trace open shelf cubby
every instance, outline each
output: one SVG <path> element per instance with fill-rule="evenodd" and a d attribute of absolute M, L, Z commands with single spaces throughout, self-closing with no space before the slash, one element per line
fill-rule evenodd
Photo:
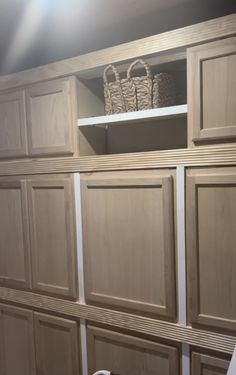
<path fill-rule="evenodd" d="M 182 52 L 175 55 L 176 61 L 172 55 L 165 59 L 163 63 L 159 64 L 160 58 L 144 59 L 151 64 L 152 73 L 163 72 L 171 73 L 175 79 L 177 95 L 176 105 L 168 107 L 157 108 L 143 111 L 129 112 L 111 115 L 105 115 L 104 108 L 104 98 L 103 89 L 102 70 L 88 73 L 78 77 L 78 119 L 79 149 L 80 156 L 127 153 L 132 152 L 140 152 L 183 148 L 187 147 L 187 117 L 186 60 Z M 129 63 L 117 67 L 122 79 Z M 139 75 L 143 74 L 143 70 L 135 69 L 135 75 Z"/>

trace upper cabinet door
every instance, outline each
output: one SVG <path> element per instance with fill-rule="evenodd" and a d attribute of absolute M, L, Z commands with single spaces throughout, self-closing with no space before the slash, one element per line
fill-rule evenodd
<path fill-rule="evenodd" d="M 73 193 L 72 180 L 70 176 L 60 175 L 58 177 L 52 176 L 35 178 L 27 182 L 28 186 L 29 208 L 32 261 L 33 285 L 34 289 L 70 297 L 76 297 L 76 273 L 75 240 L 75 224 L 73 206 Z"/>
<path fill-rule="evenodd" d="M 36 356 L 38 375 L 80 375 L 79 366 L 79 359 L 78 336 L 77 323 L 69 320 L 37 313 L 34 313 L 35 319 L 35 332 L 36 352 Z"/>
<path fill-rule="evenodd" d="M 35 375 L 35 354 L 33 328 L 33 313 L 30 311 L 12 306 L 0 304 L 0 375 Z"/>
<path fill-rule="evenodd" d="M 171 171 L 155 171 L 149 172 L 141 171 L 139 172 L 122 172 L 90 174 L 82 177 L 82 204 L 85 271 L 85 288 L 87 302 L 101 304 L 134 311 L 139 313 L 154 314 L 160 317 L 175 319 L 175 287 L 174 232 L 174 195 L 173 189 L 174 179 Z"/>
<path fill-rule="evenodd" d="M 0 282 L 8 286 L 13 286 L 30 287 L 30 268 L 29 249 L 27 205 L 26 186 L 26 182 L 19 180 L 0 179 Z"/>
<path fill-rule="evenodd" d="M 9 93 L 1 94 L 0 97 L 0 158 L 8 157 L 27 156 L 26 124 L 25 108 L 24 97 L 24 91 L 17 91 Z"/>
<path fill-rule="evenodd" d="M 199 143 L 205 142 L 229 140 L 236 140 L 236 41 L 236 37 L 230 38 L 190 48 L 187 53 L 188 75 L 188 106 L 189 146 Z"/>
<path fill-rule="evenodd" d="M 29 155 L 50 155 L 73 154 L 74 150 L 73 139 L 73 130 L 76 125 L 73 113 L 72 96 L 73 98 L 73 90 L 70 78 L 68 78 L 36 84 L 26 89 L 26 105 L 27 119 Z"/>
<path fill-rule="evenodd" d="M 193 170 L 188 172 L 187 183 L 187 230 L 188 274 L 189 316 L 191 322 L 219 328 L 225 328 L 235 332 L 236 328 L 236 300 L 235 296 L 236 286 L 236 227 L 235 223 L 236 217 L 236 168 L 212 169 Z"/>
<path fill-rule="evenodd" d="M 191 375 L 226 375 L 228 370 L 229 365 L 229 361 L 225 359 L 218 358 L 213 356 L 193 352 L 192 354 L 191 361 Z"/>

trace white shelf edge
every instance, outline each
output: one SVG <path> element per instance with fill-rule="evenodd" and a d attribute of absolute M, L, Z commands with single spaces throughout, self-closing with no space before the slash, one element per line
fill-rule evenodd
<path fill-rule="evenodd" d="M 140 122 L 144 120 L 149 120 L 149 121 L 153 120 L 183 117 L 187 115 L 187 104 L 183 104 L 185 105 L 180 105 L 151 109 L 140 111 L 122 113 L 118 114 L 101 116 L 95 117 L 84 118 L 78 119 L 78 127 L 85 126 L 108 125 L 112 125 L 119 124 L 135 122 Z"/>

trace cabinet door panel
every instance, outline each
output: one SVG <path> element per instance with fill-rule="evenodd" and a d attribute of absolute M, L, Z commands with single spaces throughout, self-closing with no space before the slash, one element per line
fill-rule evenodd
<path fill-rule="evenodd" d="M 131 172 L 95 174 L 82 179 L 83 229 L 85 268 L 85 285 L 87 301 L 127 309 L 132 309 L 138 312 L 154 313 L 164 317 L 175 318 L 175 282 L 174 249 L 174 216 L 173 177 L 171 173 L 159 172 Z"/>
<path fill-rule="evenodd" d="M 0 209 L 1 213 L 0 218 L 0 282 L 10 286 L 17 286 L 30 287 L 30 270 L 29 249 L 27 205 L 26 188 L 26 182 L 18 180 L 14 181 L 0 179 Z"/>
<path fill-rule="evenodd" d="M 35 352 L 34 347 L 33 324 L 33 313 L 23 309 L 0 304 L 0 373 L 3 375 L 35 375 Z"/>
<path fill-rule="evenodd" d="M 192 367 L 191 374 L 194 375 L 226 375 L 229 366 L 229 362 L 230 361 L 219 358 L 212 356 L 207 355 L 198 353 L 192 353 L 191 364 L 191 369 Z"/>
<path fill-rule="evenodd" d="M 36 84 L 26 89 L 26 102 L 27 120 L 29 144 L 29 151 L 30 155 L 39 155 L 68 154 L 73 154 L 73 126 L 75 125 L 72 116 L 71 87 L 69 79 L 62 79 L 58 80 Z"/>
<path fill-rule="evenodd" d="M 188 106 L 189 146 L 194 142 L 206 142 L 225 139 L 236 139 L 236 78 L 235 74 L 236 66 L 236 38 L 234 37 L 206 44 L 189 49 L 187 57 L 188 63 Z"/>
<path fill-rule="evenodd" d="M 27 155 L 26 126 L 24 92 L 22 91 L 13 92 L 0 95 L 0 157 L 11 157 L 22 156 Z"/>
<path fill-rule="evenodd" d="M 70 176 L 49 177 L 31 179 L 28 183 L 30 226 L 33 278 L 33 287 L 38 290 L 64 295 L 65 296 L 76 297 L 76 280 L 75 241 L 75 229 L 73 203 L 73 196 L 72 181 Z"/>
<path fill-rule="evenodd" d="M 77 323 L 72 321 L 55 317 L 49 316 L 43 314 L 35 313 L 35 325 L 37 365 L 38 373 L 40 375 L 79 375 L 78 353 L 78 340 Z"/>
<path fill-rule="evenodd" d="M 234 330 L 236 329 L 236 301 L 235 297 L 236 283 L 236 254 L 235 250 L 236 236 L 235 226 L 236 210 L 236 171 L 233 167 L 227 174 L 227 170 L 220 172 L 209 170 L 209 174 L 206 169 L 202 175 L 200 171 L 187 176 L 187 233 L 189 297 L 190 319 L 193 322 Z"/>
<path fill-rule="evenodd" d="M 161 374 L 164 375 L 175 375 L 179 374 L 179 366 L 178 349 L 173 347 L 118 333 L 90 326 L 88 326 L 88 359 L 89 375 L 92 375 L 95 371 L 102 370 L 108 370 L 115 374 L 141 375 L 145 373 L 145 375 Z"/>

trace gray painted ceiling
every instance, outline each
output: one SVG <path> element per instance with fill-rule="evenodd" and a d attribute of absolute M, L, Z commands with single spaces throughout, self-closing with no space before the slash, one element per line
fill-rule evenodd
<path fill-rule="evenodd" d="M 95 50 L 136 39 L 221 16 L 236 12 L 236 0 L 0 0 L 0 74 L 4 74 L 30 68 Z"/>

